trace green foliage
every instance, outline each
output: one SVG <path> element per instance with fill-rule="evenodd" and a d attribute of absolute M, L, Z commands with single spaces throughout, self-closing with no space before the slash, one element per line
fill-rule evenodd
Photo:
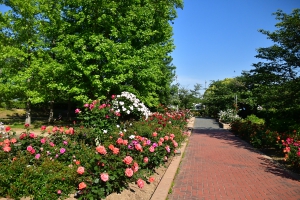
<path fill-rule="evenodd" d="M 24 101 L 20 101 L 10 100 L 11 101 L 4 102 L 0 104 L 0 108 L 13 109 L 11 108 L 21 109 L 25 109 L 26 106 Z"/>
<path fill-rule="evenodd" d="M 119 108 L 122 115 L 128 113 L 123 108 L 128 108 L 133 105 L 132 111 L 138 111 L 144 114 L 146 110 L 141 110 L 140 104 L 132 104 L 132 100 L 120 103 L 125 97 L 123 93 L 113 98 L 111 105 L 107 99 L 103 105 L 99 100 L 85 105 L 85 113 L 76 108 L 76 112 L 82 114 L 82 124 L 86 126 L 74 127 L 41 127 L 44 132 L 38 136 L 30 131 L 29 125 L 25 125 L 26 129 L 18 138 L 14 138 L 9 127 L 5 130 L 4 137 L 0 139 L 0 196 L 15 198 L 28 197 L 35 199 L 64 199 L 71 193 L 78 191 L 75 195 L 80 199 L 102 199 L 114 192 L 121 192 L 130 182 L 145 181 L 153 174 L 155 169 L 163 164 L 173 156 L 175 151 L 185 139 L 187 135 L 185 131 L 188 114 L 184 112 L 173 112 L 166 110 L 162 113 L 153 113 L 147 118 L 141 118 L 137 121 L 119 121 L 114 116 Z M 133 97 L 127 93 L 126 97 Z M 101 120 L 104 124 L 98 124 Z M 133 98 L 135 103 L 138 99 Z M 103 132 L 104 128 L 108 132 Z"/>
<path fill-rule="evenodd" d="M 203 104 L 205 105 L 206 113 L 212 116 L 217 117 L 218 112 L 221 110 L 233 109 L 233 108 L 237 110 L 239 108 L 243 109 L 247 109 L 247 111 L 251 112 L 255 104 L 255 100 L 252 96 L 252 94 L 246 85 L 245 76 L 233 78 L 227 78 L 223 80 L 213 81 L 212 82 L 209 87 L 205 92 L 203 98 Z"/>
<path fill-rule="evenodd" d="M 135 94 L 148 106 L 155 107 L 159 102 L 167 103 L 170 91 L 170 84 L 174 75 L 175 66 L 173 66 L 170 54 L 175 48 L 172 38 L 172 27 L 170 23 L 176 18 L 176 8 L 183 8 L 183 0 L 153 2 L 149 1 L 87 1 L 83 3 L 81 0 L 53 1 L 34 0 L 26 1 L 4 1 L 5 5 L 11 8 L 7 13 L 1 13 L 0 47 L 1 51 L 0 79 L 0 89 L 5 94 L 2 98 L 9 100 L 18 97 L 29 101 L 33 104 L 52 101 L 59 102 L 71 101 L 81 103 L 94 99 L 101 99 L 122 91 L 128 91 Z"/>
<path fill-rule="evenodd" d="M 249 121 L 254 124 L 259 124 L 263 125 L 265 123 L 264 119 L 262 119 L 253 114 L 252 114 L 248 116 L 246 116 L 248 117 L 244 120 Z"/>
<path fill-rule="evenodd" d="M 247 120 L 235 121 L 231 124 L 231 130 L 234 134 L 247 141 L 252 145 L 257 148 L 268 148 L 279 149 L 280 147 L 278 143 L 278 141 L 280 138 L 280 134 L 276 131 L 272 131 L 270 130 L 264 125 L 256 122 L 262 122 L 256 118 L 253 117 L 255 122 L 251 122 L 251 121 Z"/>
<path fill-rule="evenodd" d="M 256 57 L 264 60 L 264 62 L 259 62 L 253 65 L 255 67 L 248 75 L 248 83 L 254 96 L 256 97 L 258 104 L 262 106 L 265 110 L 265 115 L 266 123 L 272 126 L 276 125 L 275 129 L 279 128 L 278 121 L 285 122 L 281 125 L 287 130 L 289 126 L 285 120 L 294 123 L 299 123 L 299 118 L 297 113 L 299 113 L 300 95 L 299 91 L 300 87 L 299 70 L 300 65 L 298 53 L 300 49 L 300 44 L 293 41 L 298 41 L 300 37 L 299 31 L 297 31 L 300 21 L 300 9 L 295 9 L 289 14 L 284 13 L 280 10 L 274 13 L 275 17 L 279 22 L 275 25 L 277 29 L 273 32 L 264 30 L 258 30 L 263 34 L 267 36 L 274 43 L 271 47 L 258 48 Z M 282 127 L 279 131 L 285 131 Z"/>
<path fill-rule="evenodd" d="M 179 109 L 192 109 L 194 105 L 200 103 L 201 101 L 201 95 L 200 93 L 201 85 L 197 83 L 197 84 L 194 85 L 194 89 L 188 89 L 182 86 L 179 85 L 181 84 L 172 85 L 171 88 L 171 94 L 169 103 L 175 107 L 176 106 L 177 108 L 177 105 Z"/>

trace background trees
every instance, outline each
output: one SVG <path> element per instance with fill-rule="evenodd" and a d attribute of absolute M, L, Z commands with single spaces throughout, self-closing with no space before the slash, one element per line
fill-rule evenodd
<path fill-rule="evenodd" d="M 1 46 L 0 65 L 1 75 L 0 86 L 6 93 L 5 99 L 21 98 L 33 104 L 43 102 L 70 102 L 79 103 L 98 98 L 104 98 L 122 91 L 128 91 L 133 93 L 150 107 L 154 107 L 160 102 L 167 103 L 175 68 L 172 64 L 170 54 L 175 47 L 172 38 L 172 28 L 169 22 L 176 18 L 176 8 L 183 8 L 182 0 L 163 1 L 135 0 L 126 1 L 68 0 L 49 1 L 39 0 L 22 1 L 18 0 L 11 1 L 3 0 L 0 2 L 11 8 L 9 12 L 0 14 L 0 34 Z"/>
<path fill-rule="evenodd" d="M 170 99 L 169 104 L 179 109 L 195 109 L 195 104 L 197 104 L 201 103 L 202 96 L 200 92 L 201 88 L 202 88 L 201 84 L 195 84 L 193 89 L 189 89 L 183 86 L 182 86 L 178 83 L 174 85 L 171 85 L 170 97 L 168 98 Z"/>
<path fill-rule="evenodd" d="M 274 42 L 273 46 L 258 48 L 256 57 L 262 59 L 263 61 L 253 64 L 254 69 L 247 72 L 243 72 L 241 76 L 232 79 L 228 79 L 213 81 L 210 86 L 206 91 L 204 95 L 204 103 L 207 107 L 209 115 L 215 116 L 219 111 L 235 107 L 239 109 L 239 113 L 244 117 L 250 114 L 256 114 L 261 117 L 265 118 L 267 124 L 278 130 L 288 129 L 299 123 L 300 103 L 300 79 L 299 75 L 300 59 L 300 33 L 299 29 L 300 21 L 300 9 L 296 9 L 290 14 L 286 14 L 279 10 L 274 14 L 279 21 L 276 25 L 277 30 L 272 32 L 264 30 L 258 30 Z M 263 110 L 257 110 L 257 106 L 261 106 Z"/>
<path fill-rule="evenodd" d="M 293 123 L 298 123 L 299 119 L 298 115 L 300 110 L 300 79 L 299 75 L 300 59 L 300 33 L 299 29 L 300 21 L 300 9 L 296 9 L 290 14 L 286 14 L 279 10 L 274 14 L 279 21 L 276 25 L 277 29 L 273 32 L 262 30 L 259 31 L 264 34 L 275 43 L 272 46 L 258 49 L 258 53 L 256 57 L 264 60 L 264 62 L 259 62 L 253 65 L 256 69 L 251 70 L 249 78 L 251 79 L 253 87 L 253 92 L 257 97 L 259 103 L 265 108 L 269 118 L 289 121 Z"/>

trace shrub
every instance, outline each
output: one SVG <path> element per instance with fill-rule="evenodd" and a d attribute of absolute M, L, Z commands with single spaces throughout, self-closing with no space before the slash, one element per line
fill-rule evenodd
<path fill-rule="evenodd" d="M 126 188 L 130 182 L 138 182 L 140 186 L 154 170 L 175 154 L 176 149 L 186 136 L 183 130 L 186 126 L 186 112 L 175 112 L 153 113 L 148 119 L 140 103 L 133 107 L 138 121 L 130 120 L 122 121 L 119 117 L 128 113 L 122 106 L 128 106 L 119 102 L 115 105 L 113 96 L 112 101 L 101 102 L 97 100 L 85 105 L 83 111 L 76 109 L 82 122 L 80 127 L 59 127 L 55 126 L 47 129 L 42 125 L 43 134 L 38 136 L 29 130 L 29 126 L 25 125 L 26 130 L 17 138 L 12 138 L 11 131 L 6 126 L 4 137 L 0 139 L 0 195 L 17 199 L 26 196 L 36 199 L 63 199 L 70 193 L 76 193 L 79 199 L 101 199 L 114 192 L 119 192 Z"/>
<path fill-rule="evenodd" d="M 247 121 L 250 121 L 255 124 L 264 124 L 265 123 L 264 119 L 262 119 L 253 114 L 250 115 L 246 117 L 248 118 L 244 119 Z"/>

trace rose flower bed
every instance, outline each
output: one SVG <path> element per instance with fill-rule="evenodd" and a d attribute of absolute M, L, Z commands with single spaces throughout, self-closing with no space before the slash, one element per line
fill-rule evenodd
<path fill-rule="evenodd" d="M 124 91 L 121 95 L 113 95 L 111 99 L 103 101 L 97 100 L 85 105 L 83 110 L 75 109 L 81 126 L 69 127 L 55 127 L 51 130 L 42 125 L 43 135 L 33 134 L 25 124 L 25 132 L 16 138 L 8 126 L 0 139 L 0 197 L 19 199 L 23 197 L 29 197 L 33 199 L 64 199 L 75 193 L 76 198 L 83 199 L 102 199 L 114 192 L 120 192 L 128 187 L 128 183 L 135 183 L 142 189 L 145 183 L 151 183 L 153 179 L 152 175 L 155 169 L 161 166 L 174 155 L 176 149 L 184 140 L 186 136 L 184 131 L 188 116 L 182 112 L 176 112 L 150 113 L 149 109 L 132 94 Z"/>

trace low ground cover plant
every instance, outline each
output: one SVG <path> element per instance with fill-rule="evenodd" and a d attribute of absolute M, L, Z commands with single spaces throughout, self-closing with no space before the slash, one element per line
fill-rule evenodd
<path fill-rule="evenodd" d="M 76 112 L 80 121 L 76 127 L 54 127 L 50 129 L 45 126 L 41 126 L 42 135 L 35 134 L 29 129 L 29 125 L 25 124 L 25 131 L 18 137 L 13 137 L 13 131 L 6 127 L 0 139 L 0 196 L 18 199 L 22 197 L 30 197 L 34 199 L 64 199 L 74 192 L 79 199 L 102 199 L 114 192 L 119 192 L 128 187 L 129 183 L 134 182 L 141 188 L 146 184 L 153 181 L 152 175 L 156 168 L 162 165 L 173 156 L 176 150 L 187 136 L 185 129 L 188 115 L 184 112 L 173 112 L 166 110 L 162 113 L 150 113 L 149 109 L 132 94 L 125 92 L 119 95 L 113 95 L 111 99 L 103 101 L 98 100 L 85 104 L 83 109 L 77 108 Z"/>

